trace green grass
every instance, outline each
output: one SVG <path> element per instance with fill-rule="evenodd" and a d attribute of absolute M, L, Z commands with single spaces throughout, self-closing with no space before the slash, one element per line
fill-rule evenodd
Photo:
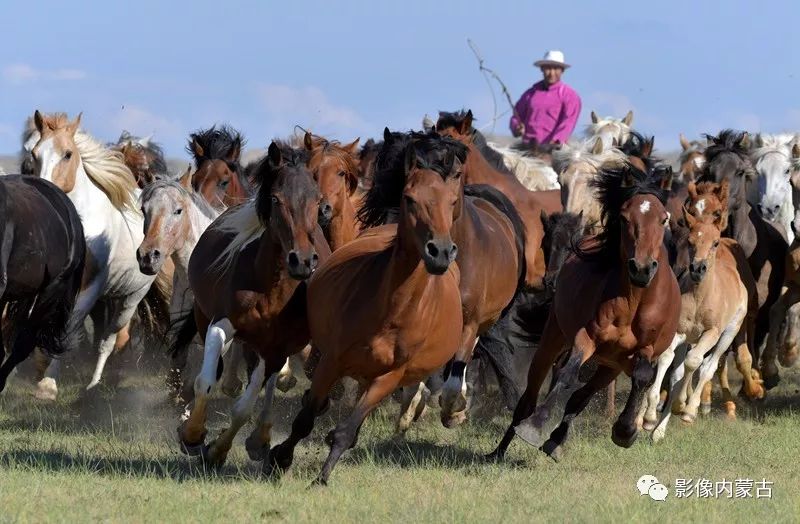
<path fill-rule="evenodd" d="M 598 414 L 600 402 L 579 419 L 563 460 L 558 464 L 518 440 L 513 444 L 505 464 L 483 463 L 481 456 L 492 449 L 508 423 L 508 414 L 484 415 L 454 431 L 442 428 L 433 409 L 401 441 L 392 437 L 396 403 L 388 402 L 365 423 L 358 446 L 347 453 L 334 471 L 329 488 L 308 488 L 326 456 L 321 437 L 341 415 L 334 409 L 319 421 L 313 435 L 298 447 L 294 467 L 278 484 L 261 479 L 260 466 L 249 461 L 241 444 L 232 451 L 227 465 L 218 471 L 205 472 L 200 463 L 179 453 L 174 436 L 179 409 L 167 402 L 159 380 L 140 375 L 126 378 L 115 391 L 106 387 L 90 397 L 83 396 L 73 375 L 57 403 L 47 404 L 32 399 L 30 382 L 17 377 L 0 397 L 0 521 L 251 521 L 443 521 L 447 522 L 614 521 L 795 522 L 800 518 L 800 415 L 791 408 L 798 396 L 796 374 L 783 382 L 757 410 L 741 406 L 739 422 L 723 422 L 718 409 L 689 428 L 672 421 L 665 441 L 654 446 L 644 437 L 628 450 L 615 447 L 610 439 L 610 423 Z M 774 482 L 772 499 L 675 499 L 673 490 L 663 504 L 638 495 L 634 482 L 647 472 L 671 487 L 677 478 L 766 478 Z M 282 440 L 299 405 L 299 389 L 279 398 L 277 438 Z M 215 400 L 209 434 L 214 437 L 225 424 L 230 399 Z"/>

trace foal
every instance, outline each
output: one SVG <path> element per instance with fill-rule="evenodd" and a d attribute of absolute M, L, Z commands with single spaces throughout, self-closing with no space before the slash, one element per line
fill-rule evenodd
<path fill-rule="evenodd" d="M 321 359 L 315 370 L 311 385 L 286 441 L 271 450 L 265 465 L 267 472 L 272 473 L 291 467 L 295 445 L 312 431 L 315 418 L 326 408 L 329 390 L 342 376 L 351 376 L 361 383 L 363 392 L 351 415 L 328 434 L 326 441 L 330 446 L 330 452 L 316 482 L 324 485 L 343 452 L 354 445 L 360 426 L 376 405 L 398 387 L 418 383 L 444 364 L 454 355 L 459 345 L 462 322 L 458 267 L 453 263 L 458 253 L 450 232 L 457 214 L 461 185 L 459 165 L 451 153 L 443 164 L 432 165 L 417 157 L 414 145 L 409 143 L 405 152 L 405 184 L 397 229 L 389 226 L 372 230 L 335 252 L 310 280 L 308 293 L 309 325 L 313 341 L 321 353 Z"/>
<path fill-rule="evenodd" d="M 675 334 L 678 321 L 680 292 L 669 262 L 663 240 L 668 217 L 660 196 L 660 189 L 644 173 L 627 164 L 621 168 L 601 172 L 595 184 L 603 210 L 603 232 L 598 236 L 585 238 L 561 268 L 556 286 L 554 299 L 540 345 L 529 368 L 527 387 L 515 410 L 512 423 L 491 457 L 502 458 L 515 435 L 557 458 L 572 421 L 586 406 L 595 392 L 605 387 L 622 371 L 631 376 L 632 388 L 624 409 L 612 429 L 612 440 L 619 446 L 630 447 L 637 437 L 636 417 L 646 390 L 655 380 L 655 361 L 668 347 Z M 563 354 L 563 362 L 542 405 L 536 406 L 540 388 L 549 371 Z M 571 349 L 564 356 L 565 346 Z"/>

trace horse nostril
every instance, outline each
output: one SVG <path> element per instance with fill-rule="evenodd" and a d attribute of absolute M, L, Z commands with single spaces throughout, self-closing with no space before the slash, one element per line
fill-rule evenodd
<path fill-rule="evenodd" d="M 159 259 L 161 255 L 161 252 L 158 250 L 153 250 L 151 254 L 151 258 L 155 259 Z"/>
<path fill-rule="evenodd" d="M 311 259 L 311 268 L 315 268 L 318 266 L 319 258 L 318 254 L 316 252 L 312 254 Z"/>
<path fill-rule="evenodd" d="M 428 241 L 426 244 L 426 250 L 429 256 L 435 258 L 439 255 L 439 250 L 436 246 L 432 241 Z"/>
<path fill-rule="evenodd" d="M 326 214 L 331 214 L 332 212 L 332 206 L 329 204 L 325 204 L 323 207 L 323 212 Z"/>
<path fill-rule="evenodd" d="M 629 259 L 628 264 L 628 268 L 629 272 L 633 274 L 638 273 L 639 269 L 634 259 Z"/>
<path fill-rule="evenodd" d="M 451 261 L 456 259 L 458 254 L 458 249 L 457 245 L 453 242 L 452 247 L 450 254 L 450 257 L 449 257 Z"/>
<path fill-rule="evenodd" d="M 658 266 L 658 262 L 654 260 L 654 261 L 651 262 L 650 267 L 651 265 L 651 270 L 655 272 L 657 270 Z"/>
<path fill-rule="evenodd" d="M 288 255 L 287 260 L 290 267 L 295 267 L 299 265 L 300 264 L 300 260 L 298 255 L 296 251 L 291 251 Z"/>

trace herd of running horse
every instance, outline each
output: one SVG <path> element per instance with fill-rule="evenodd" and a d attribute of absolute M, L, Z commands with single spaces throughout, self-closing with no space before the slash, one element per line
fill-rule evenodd
<path fill-rule="evenodd" d="M 779 382 L 778 365 L 792 366 L 800 343 L 800 252 L 793 241 L 800 210 L 800 137 L 729 131 L 691 143 L 682 136 L 679 170 L 654 156 L 654 140 L 632 130 L 632 113 L 621 119 L 593 117 L 585 137 L 546 153 L 490 144 L 474 126 L 471 111 L 441 113 L 437 121 L 425 118 L 422 132 L 385 132 L 382 141 L 344 143 L 311 134 L 271 142 L 264 157 L 242 166 L 243 136 L 229 126 L 216 127 L 190 134 L 187 147 L 195 163 L 181 174 L 169 174 L 159 145 L 124 133 L 117 144 L 102 144 L 81 128 L 80 117 L 35 112 L 24 129 L 21 174 L 0 176 L 0 257 L 4 360 L 0 372 L 0 392 L 16 365 L 35 354 L 38 398 L 56 399 L 61 355 L 87 336 L 99 354 L 89 389 L 100 383 L 106 362 L 138 336 L 159 336 L 170 348 L 169 386 L 187 406 L 178 429 L 181 450 L 215 466 L 223 464 L 238 431 L 249 422 L 263 388 L 264 406 L 246 443 L 247 452 L 272 476 L 290 468 L 295 448 L 331 402 L 348 402 L 341 389 L 353 392 L 352 413 L 325 437 L 331 450 L 316 481 L 324 484 L 343 452 L 355 445 L 362 422 L 383 399 L 401 390 L 397 431 L 408 429 L 436 393 L 445 427 L 464 422 L 480 382 L 493 375 L 514 418 L 491 458 L 501 460 L 515 435 L 559 460 L 572 422 L 600 389 L 610 389 L 609 416 L 615 416 L 613 383 L 622 371 L 631 378 L 631 388 L 610 435 L 617 446 L 630 447 L 641 429 L 663 439 L 671 413 L 690 423 L 711 409 L 711 380 L 717 372 L 726 416 L 735 419 L 736 401 L 728 381 L 728 351 L 742 377 L 742 398 L 754 402 Z M 292 388 L 299 372 L 312 379 L 285 442 L 271 446 L 273 391 Z M 229 427 L 207 444 L 208 402 L 216 387 L 237 397 Z M 246 367 L 250 378 L 242 391 L 239 366 Z"/>

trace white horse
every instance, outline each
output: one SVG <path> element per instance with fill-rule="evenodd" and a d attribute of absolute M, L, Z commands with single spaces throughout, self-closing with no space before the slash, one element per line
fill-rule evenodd
<path fill-rule="evenodd" d="M 787 134 L 773 135 L 758 134 L 755 139 L 751 155 L 757 174 L 757 184 L 753 185 L 758 195 L 748 195 L 748 200 L 756 200 L 751 204 L 756 204 L 762 216 L 767 220 L 781 226 L 789 244 L 794 240 L 794 235 L 791 225 L 794 215 L 793 193 L 791 180 L 793 173 L 797 172 L 800 167 L 800 148 L 794 135 Z"/>
<path fill-rule="evenodd" d="M 32 151 L 35 164 L 35 174 L 59 186 L 74 204 L 82 219 L 87 245 L 87 265 L 82 289 L 77 299 L 70 321 L 72 330 L 82 325 L 86 317 L 91 315 L 94 324 L 95 340 L 99 354 L 93 375 L 87 390 L 99 384 L 106 361 L 114 349 L 121 350 L 129 341 L 129 325 L 136 308 L 148 292 L 157 276 L 141 274 L 136 261 L 136 250 L 142 239 L 143 218 L 135 203 L 139 192 L 132 174 L 125 165 L 120 154 L 112 151 L 79 129 L 80 115 L 71 123 L 65 114 L 43 115 L 37 110 L 34 116 L 34 123 L 41 136 Z M 39 386 L 38 397 L 54 399 L 57 393 L 58 360 L 53 360 Z"/>
<path fill-rule="evenodd" d="M 613 117 L 599 117 L 593 110 L 590 115 L 591 123 L 586 127 L 585 136 L 587 139 L 592 141 L 598 138 L 602 139 L 603 151 L 616 147 L 622 146 L 629 138 L 633 120 L 633 112 L 629 111 L 621 120 Z"/>
<path fill-rule="evenodd" d="M 502 155 L 504 164 L 527 189 L 531 191 L 538 191 L 558 189 L 560 188 L 557 175 L 550 163 L 527 152 L 499 145 L 491 142 L 486 142 L 490 147 Z"/>

